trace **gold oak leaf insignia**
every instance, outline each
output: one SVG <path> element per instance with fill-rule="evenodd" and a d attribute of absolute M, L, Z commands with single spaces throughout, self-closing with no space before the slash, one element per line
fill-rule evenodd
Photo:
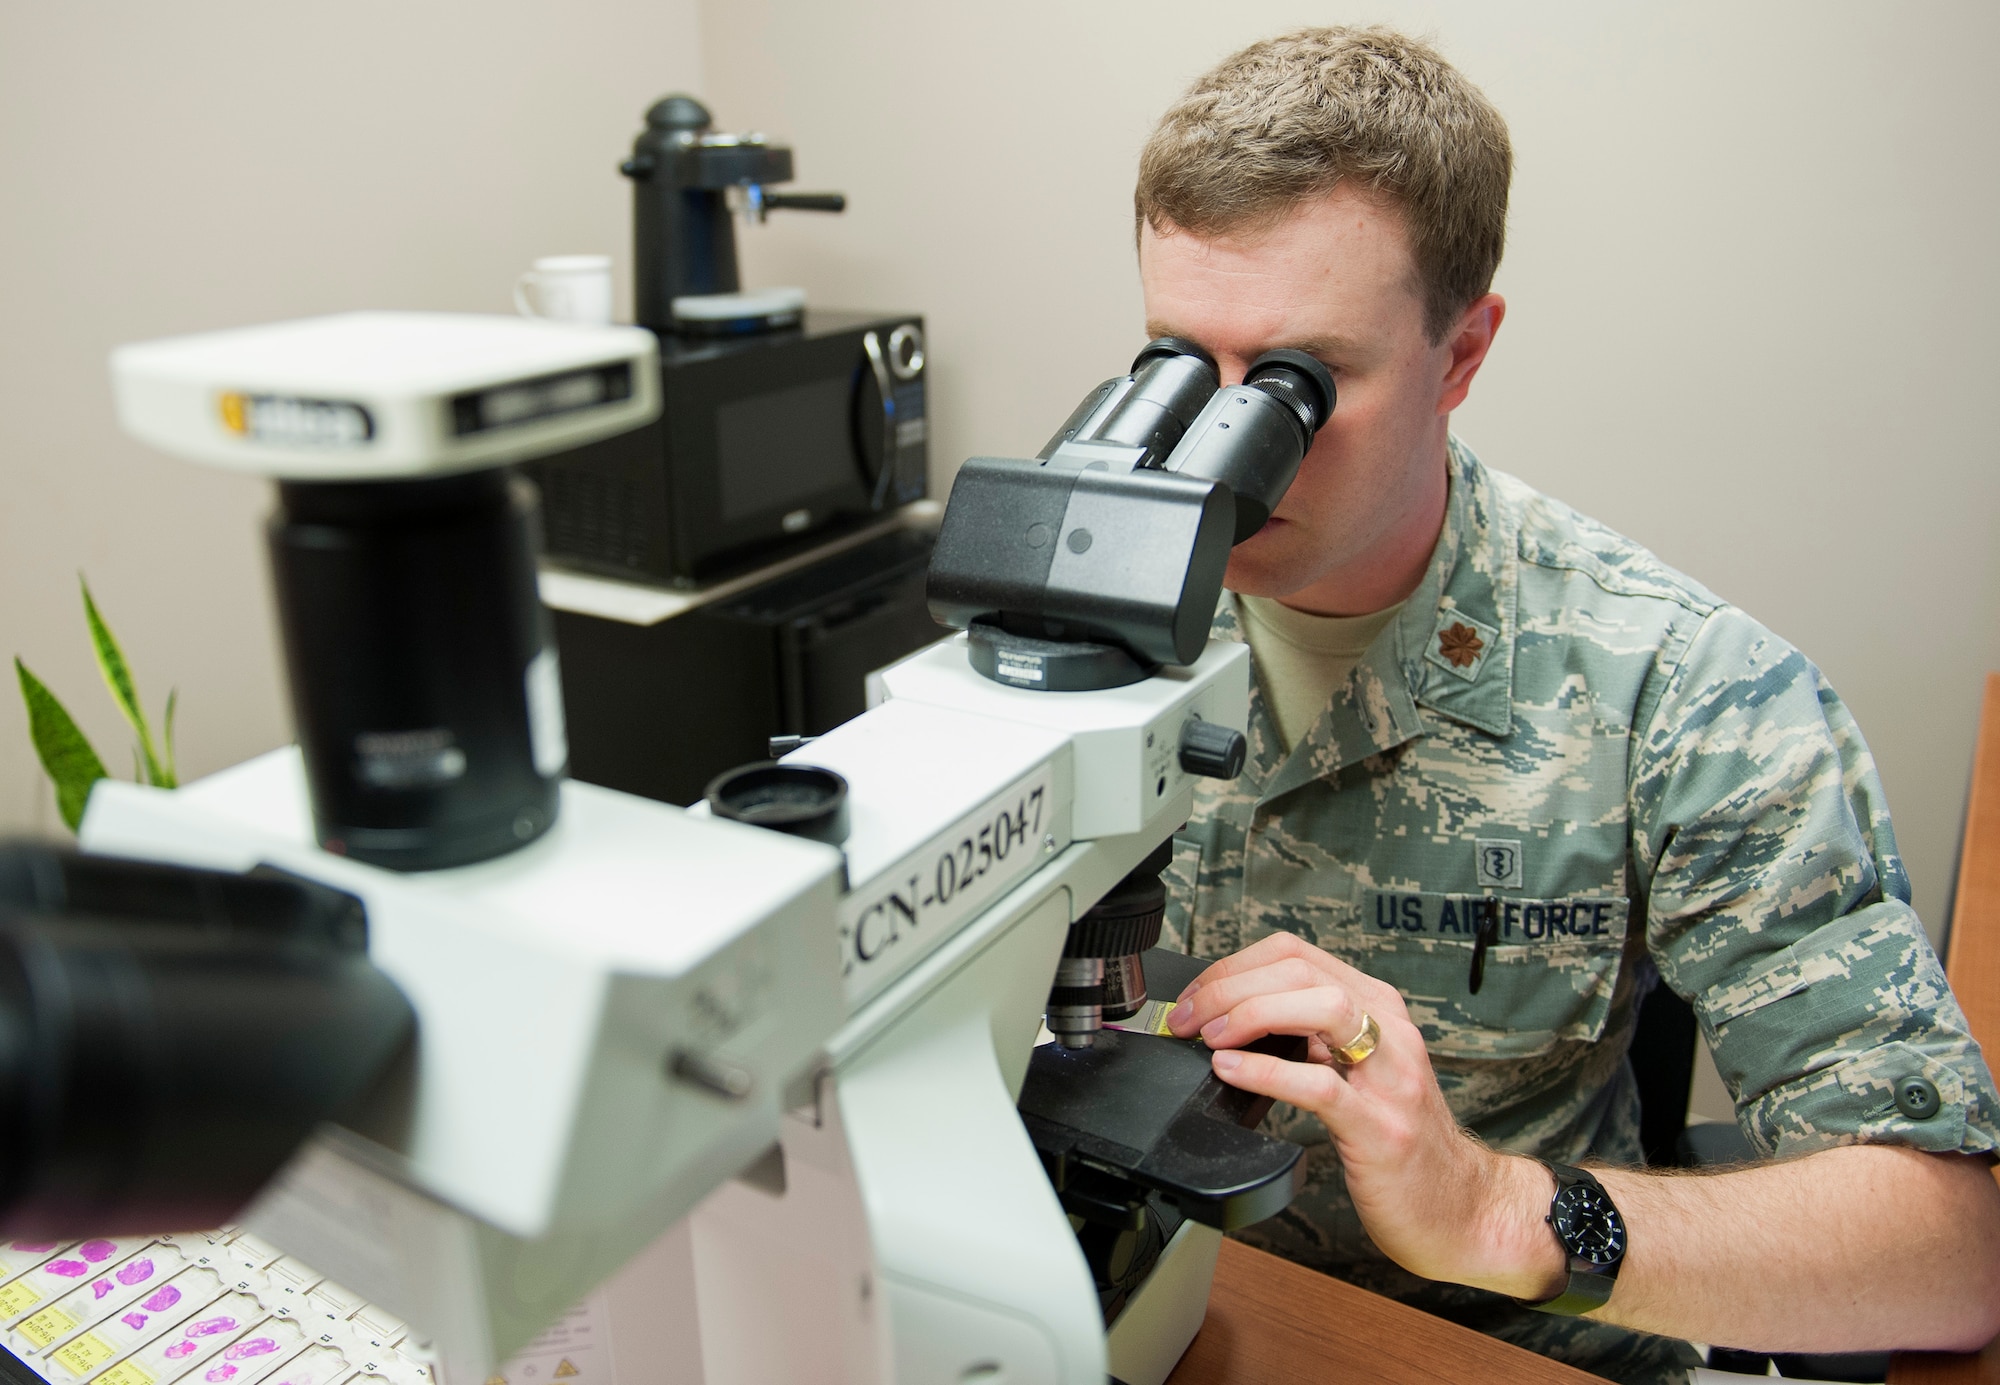
<path fill-rule="evenodd" d="M 1477 631 L 1464 623 L 1454 623 L 1439 635 L 1439 652 L 1444 659 L 1457 668 L 1466 668 L 1475 663 L 1485 646 Z"/>

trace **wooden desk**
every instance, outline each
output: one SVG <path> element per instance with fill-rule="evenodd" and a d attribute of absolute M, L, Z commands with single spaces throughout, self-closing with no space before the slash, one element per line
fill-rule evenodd
<path fill-rule="evenodd" d="M 2000 1060 L 2000 674 L 1987 675 L 1946 957 L 1948 978 L 1990 1065 Z M 2000 1385 L 2000 1338 L 1976 1355 L 1906 1353 L 1895 1356 L 1888 1379 L 1892 1385 Z"/>
<path fill-rule="evenodd" d="M 1947 974 L 1990 1063 L 2000 1056 L 2000 672 L 1987 676 L 1979 737 L 1976 748 L 1947 954 Z"/>
<path fill-rule="evenodd" d="M 1480 1382 L 1484 1385 L 1603 1385 L 1602 1379 L 1238 1243 L 1224 1241 L 1204 1325 L 1168 1381 L 1168 1385 L 1417 1385 L 1440 1381 Z"/>

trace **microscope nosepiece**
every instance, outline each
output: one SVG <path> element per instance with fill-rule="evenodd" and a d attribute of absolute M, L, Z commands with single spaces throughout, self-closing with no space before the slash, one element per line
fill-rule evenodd
<path fill-rule="evenodd" d="M 1049 998 L 1046 1023 L 1059 1044 L 1071 1048 L 1089 1048 L 1104 1021 L 1129 1018 L 1145 1004 L 1147 996 L 1140 955 L 1157 944 L 1163 927 L 1166 892 L 1159 873 L 1172 861 L 1172 840 L 1163 843 L 1071 925 Z"/>

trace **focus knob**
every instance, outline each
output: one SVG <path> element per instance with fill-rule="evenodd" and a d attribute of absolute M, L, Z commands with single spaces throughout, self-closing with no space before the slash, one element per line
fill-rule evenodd
<path fill-rule="evenodd" d="M 1198 718 L 1192 718 L 1184 725 L 1180 739 L 1178 757 L 1181 768 L 1191 774 L 1225 780 L 1236 778 L 1245 764 L 1247 744 L 1243 734 L 1220 724 L 1207 722 Z"/>

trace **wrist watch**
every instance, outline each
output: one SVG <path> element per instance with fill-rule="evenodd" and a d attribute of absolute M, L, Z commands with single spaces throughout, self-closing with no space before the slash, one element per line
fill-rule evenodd
<path fill-rule="evenodd" d="M 1523 1306 L 1554 1314 L 1572 1316 L 1588 1313 L 1604 1305 L 1611 1295 L 1627 1246 L 1627 1233 L 1623 1218 L 1599 1182 L 1584 1170 L 1541 1160 L 1556 1180 L 1556 1192 L 1546 1218 L 1568 1258 L 1568 1282 L 1564 1289 L 1552 1298 L 1531 1302 L 1522 1300 Z"/>

